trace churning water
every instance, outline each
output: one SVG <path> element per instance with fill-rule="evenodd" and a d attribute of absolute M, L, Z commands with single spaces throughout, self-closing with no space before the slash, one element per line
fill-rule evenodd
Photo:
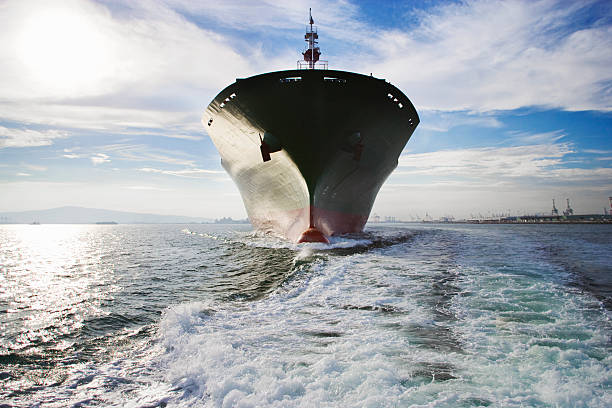
<path fill-rule="evenodd" d="M 612 321 L 612 226 L 606 225 L 374 225 L 363 235 L 333 239 L 332 245 L 310 244 L 295 245 L 254 233 L 247 226 L 189 225 L 0 225 L 0 406 L 63 406 L 362 407 L 608 407 L 612 406 Z"/>

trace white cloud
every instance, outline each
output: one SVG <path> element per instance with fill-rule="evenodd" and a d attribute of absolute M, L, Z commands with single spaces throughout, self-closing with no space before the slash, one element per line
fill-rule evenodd
<path fill-rule="evenodd" d="M 172 189 L 169 189 L 155 186 L 145 185 L 135 185 L 133 186 L 126 186 L 125 188 L 133 190 L 156 191 L 172 191 Z"/>
<path fill-rule="evenodd" d="M 449 112 L 433 110 L 420 109 L 419 114 L 420 120 L 419 129 L 441 132 L 447 132 L 451 129 L 460 126 L 470 126 L 492 128 L 499 128 L 504 125 L 495 117 L 491 115 L 478 114 L 471 112 Z"/>
<path fill-rule="evenodd" d="M 447 176 L 471 177 L 485 179 L 527 177 L 543 177 L 552 175 L 550 168 L 563 164 L 562 158 L 573 151 L 569 144 L 559 143 L 557 144 L 547 144 L 531 145 L 497 148 L 480 148 L 449 150 L 415 154 L 405 154 L 400 157 L 397 175 L 425 175 L 434 177 Z"/>
<path fill-rule="evenodd" d="M 596 154 L 612 154 L 612 150 L 591 149 L 590 149 L 584 149 L 581 151 L 585 153 Z"/>
<path fill-rule="evenodd" d="M 111 152 L 120 159 L 135 162 L 154 162 L 187 166 L 191 167 L 195 166 L 195 161 L 188 153 L 166 149 L 160 149 L 154 148 L 141 144 L 118 143 L 114 144 L 98 146 L 94 149 Z"/>
<path fill-rule="evenodd" d="M 542 140 L 546 143 L 496 148 L 491 147 L 448 150 L 425 153 L 410 153 L 401 155 L 398 167 L 381 189 L 375 210 L 383 214 L 398 214 L 406 217 L 427 212 L 435 217 L 450 214 L 460 217 L 466 217 L 476 213 L 509 212 L 523 214 L 541 212 L 546 212 L 552 198 L 564 199 L 570 198 L 580 213 L 600 212 L 599 205 L 604 202 L 612 188 L 612 168 L 599 167 L 591 168 L 576 167 L 583 163 L 572 163 L 566 156 L 576 153 L 572 145 L 557 141 L 561 132 L 550 132 L 549 134 L 523 135 L 526 139 Z"/>
<path fill-rule="evenodd" d="M 155 109 L 117 107 L 111 106 L 113 101 L 102 101 L 98 103 L 108 103 L 108 106 L 89 106 L 85 103 L 73 105 L 48 101 L 0 101 L 0 119 L 17 122 L 28 123 L 35 123 L 49 126 L 111 132 L 136 135 L 145 133 L 142 129 L 151 129 L 145 134 L 179 138 L 183 132 L 197 132 L 203 135 L 200 110 L 180 112 L 166 111 Z M 130 132 L 130 128 L 137 128 L 137 132 Z M 205 97 L 200 102 L 204 103 Z"/>
<path fill-rule="evenodd" d="M 569 3 L 557 0 L 525 1 L 477 0 L 444 4 L 424 11 L 411 11 L 410 19 L 418 18 L 418 23 L 406 30 L 377 27 L 365 23 L 359 6 L 345 1 L 319 2 L 281 2 L 263 1 L 246 3 L 233 0 L 222 2 L 193 2 L 174 0 L 165 3 L 179 10 L 185 10 L 190 14 L 215 19 L 234 29 L 248 31 L 263 31 L 276 34 L 291 30 L 292 34 L 302 29 L 307 8 L 312 6 L 323 38 L 332 38 L 341 44 L 345 54 L 337 55 L 336 65 L 354 71 L 373 72 L 399 85 L 420 109 L 483 111 L 503 110 L 535 105 L 573 110 L 592 109 L 611 110 L 609 90 L 612 74 L 608 67 L 612 65 L 612 25 L 595 21 L 588 27 L 575 28 L 576 19 L 591 2 Z M 480 126 L 498 126 L 494 118 L 474 118 Z M 450 123 L 421 124 L 425 127 L 431 126 L 436 130 L 445 130 Z M 259 72 L 271 67 L 254 65 Z"/>
<path fill-rule="evenodd" d="M 535 105 L 556 106 L 568 109 L 611 109 L 609 96 L 603 88 L 612 81 L 612 27 L 602 24 L 578 31 L 570 30 L 573 16 L 585 3 L 566 4 L 553 1 L 476 1 L 448 4 L 418 15 L 420 23 L 408 31 L 390 30 L 368 25 L 360 15 L 360 7 L 347 1 L 249 2 L 234 1 L 220 2 L 157 1 L 125 3 L 118 8 L 85 0 L 68 0 L 60 5 L 37 0 L 8 0 L 0 10 L 0 62 L 4 70 L 0 80 L 0 119 L 46 125 L 127 133 L 144 128 L 155 129 L 154 134 L 185 139 L 199 139 L 203 133 L 199 120 L 203 108 L 219 89 L 233 82 L 235 78 L 276 69 L 291 68 L 299 50 L 276 50 L 273 55 L 264 54 L 261 44 L 253 44 L 243 37 L 251 30 L 278 35 L 302 31 L 309 6 L 315 9 L 315 18 L 324 34 L 338 41 L 345 53 L 337 56 L 336 64 L 354 71 L 374 72 L 399 85 L 420 109 L 484 111 Z M 67 66 L 45 71 L 34 69 L 27 55 L 37 55 L 35 41 L 24 41 L 37 36 L 45 43 L 44 30 L 51 17 L 63 21 L 66 40 L 56 54 L 63 57 Z M 199 27 L 179 12 L 217 21 L 241 34 L 219 34 L 201 23 Z M 500 126 L 493 117 L 465 117 L 465 125 Z M 421 127 L 444 131 L 453 125 L 452 118 L 431 123 L 422 122 Z M 73 55 L 94 55 L 94 67 Z M 71 42 L 80 36 L 91 42 Z M 359 56 L 354 52 L 359 42 Z M 60 46 L 49 43 L 48 48 Z"/>
<path fill-rule="evenodd" d="M 94 165 L 102 164 L 111 161 L 109 156 L 103 153 L 98 153 L 91 157 L 90 158 L 91 160 Z"/>
<path fill-rule="evenodd" d="M 124 132 L 131 128 L 154 128 L 158 135 L 186 139 L 199 139 L 191 134 L 195 129 L 203 135 L 200 120 L 203 108 L 219 89 L 233 82 L 236 77 L 243 77 L 253 73 L 250 60 L 233 49 L 226 38 L 212 31 L 197 26 L 162 4 L 154 2 L 139 2 L 136 9 L 129 13 L 111 12 L 103 5 L 86 0 L 70 0 L 60 3 L 51 3 L 39 0 L 8 0 L 0 9 L 0 63 L 2 70 L 0 77 L 0 120 L 33 123 L 74 128 Z M 63 32 L 65 41 L 47 41 L 46 37 L 54 37 L 56 31 Z M 88 46 L 79 37 L 94 39 Z M 49 61 L 39 61 L 41 55 L 49 55 Z M 90 54 L 94 55 L 92 67 L 87 61 Z M 43 44 L 51 50 L 38 49 Z"/>
<path fill-rule="evenodd" d="M 42 172 L 47 170 L 47 167 L 39 165 L 29 164 L 22 164 L 23 166 L 29 170 L 34 171 Z"/>
<path fill-rule="evenodd" d="M 96 158 L 96 163 L 108 162 L 111 154 L 114 160 L 120 160 L 132 162 L 153 162 L 178 165 L 192 167 L 196 167 L 196 160 L 194 160 L 192 155 L 183 151 L 150 147 L 144 144 L 118 142 L 113 144 L 93 146 L 86 148 L 82 148 L 64 149 L 63 158 L 74 159 L 88 157 Z"/>
<path fill-rule="evenodd" d="M 487 183 L 458 181 L 432 185 L 425 183 L 400 183 L 390 180 L 380 191 L 373 211 L 381 215 L 394 215 L 404 219 L 417 216 L 424 217 L 426 213 L 435 218 L 445 215 L 452 215 L 458 218 L 467 218 L 473 215 L 487 215 L 503 213 L 520 214 L 550 213 L 552 199 L 556 198 L 558 204 L 569 198 L 576 212 L 581 214 L 602 213 L 602 208 L 607 205 L 607 198 L 612 187 L 612 182 L 576 183 L 571 185 L 548 183 L 522 183 L 517 180 Z"/>
<path fill-rule="evenodd" d="M 20 172 L 15 175 L 22 177 L 20 176 L 24 176 L 23 177 L 31 176 L 31 174 Z"/>
<path fill-rule="evenodd" d="M 562 168 L 560 169 L 554 169 L 545 174 L 546 177 L 557 179 L 565 182 L 580 181 L 578 182 L 593 181 L 598 181 L 609 182 L 612 178 L 612 168 Z"/>
<path fill-rule="evenodd" d="M 114 94 L 128 88 L 132 95 L 151 95 L 167 89 L 172 92 L 179 88 L 195 86 L 199 89 L 225 83 L 234 78 L 236 73 L 248 71 L 247 60 L 233 51 L 224 38 L 213 32 L 200 28 L 166 7 L 150 2 L 142 2 L 136 12 L 119 15 L 111 13 L 105 6 L 86 0 L 69 0 L 58 4 L 37 0 L 11 0 L 3 5 L 0 21 L 3 25 L 0 59 L 4 62 L 5 75 L 0 80 L 4 97 L 8 99 L 67 98 Z M 30 61 L 22 54 L 37 51 L 46 51 L 41 49 L 28 50 L 27 47 L 38 47 L 37 41 L 23 43 L 23 37 L 38 36 L 38 42 L 52 48 L 56 56 L 65 60 L 57 62 L 50 57 L 47 63 L 60 64 L 73 75 L 70 79 L 59 76 L 62 72 L 31 72 L 35 67 L 30 66 Z M 81 64 L 83 58 L 76 59 L 73 54 L 88 52 L 97 57 L 95 66 L 82 67 L 86 72 L 72 72 L 71 63 Z M 59 30 L 68 32 L 63 44 L 47 43 L 45 37 L 52 36 Z M 70 38 L 79 36 L 97 40 L 89 45 L 73 42 Z M 79 80 L 77 89 L 71 88 L 75 80 L 74 75 L 83 75 Z M 57 23 L 64 23 L 66 27 L 58 27 Z"/>
<path fill-rule="evenodd" d="M 549 131 L 551 132 L 536 133 L 515 131 L 509 132 L 509 135 L 514 142 L 517 143 L 536 144 L 549 143 L 553 144 L 557 142 L 568 135 L 562 130 Z"/>
<path fill-rule="evenodd" d="M 17 147 L 31 147 L 52 145 L 54 139 L 63 138 L 68 136 L 67 132 L 55 130 L 49 130 L 41 131 L 30 129 L 25 129 L 7 128 L 0 125 L 0 148 Z"/>
<path fill-rule="evenodd" d="M 227 27 L 239 30 L 248 30 L 263 31 L 268 33 L 272 30 L 295 31 L 302 31 L 308 22 L 308 9 L 312 7 L 315 24 L 326 27 L 333 34 L 346 38 L 352 31 L 353 37 L 361 33 L 350 29 L 356 24 L 358 16 L 358 6 L 347 1 L 341 0 L 332 1 L 326 0 L 294 0 L 290 1 L 264 0 L 247 2 L 240 0 L 227 0 L 222 2 L 214 0 L 202 0 L 197 2 L 186 0 L 167 0 L 163 2 L 176 9 L 186 11 L 190 14 L 210 17 L 222 22 Z"/>
<path fill-rule="evenodd" d="M 381 73 L 402 88 L 417 106 L 428 109 L 485 111 L 516 108 L 535 105 L 573 110 L 593 109 L 612 110 L 609 88 L 612 77 L 612 25 L 594 23 L 591 27 L 578 30 L 572 27 L 575 15 L 589 2 L 564 2 L 551 0 L 519 1 L 471 1 L 447 4 L 439 7 L 429 14 L 420 14 L 420 23 L 409 32 L 399 31 L 381 31 L 372 39 L 379 55 L 367 61 L 370 71 Z"/>
<path fill-rule="evenodd" d="M 212 175 L 227 174 L 223 171 L 202 169 L 196 168 L 192 168 L 180 170 L 168 170 L 152 168 L 140 168 L 139 170 L 144 172 L 162 174 L 175 176 L 189 178 L 204 178 L 201 176 L 208 176 Z"/>

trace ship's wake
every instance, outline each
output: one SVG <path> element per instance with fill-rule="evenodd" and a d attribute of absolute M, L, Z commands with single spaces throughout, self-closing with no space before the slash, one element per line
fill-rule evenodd
<path fill-rule="evenodd" d="M 349 255 L 367 252 L 374 249 L 384 248 L 408 242 L 418 234 L 426 233 L 428 231 L 412 231 L 400 228 L 396 231 L 382 230 L 374 230 L 329 237 L 329 244 L 323 243 L 294 243 L 270 232 L 254 231 L 227 231 L 217 234 L 212 234 L 208 232 L 202 233 L 183 228 L 184 233 L 230 244 L 239 244 L 249 247 L 275 249 L 285 249 L 298 252 L 299 254 L 310 253 L 317 253 L 337 255 Z"/>
<path fill-rule="evenodd" d="M 334 255 L 350 255 L 360 253 L 364 253 L 375 249 L 379 249 L 406 243 L 414 239 L 415 235 L 422 232 L 409 231 L 404 230 L 391 233 L 382 233 L 378 231 L 369 231 L 353 234 L 348 234 L 337 237 L 332 237 L 328 246 L 322 250 L 330 253 Z"/>

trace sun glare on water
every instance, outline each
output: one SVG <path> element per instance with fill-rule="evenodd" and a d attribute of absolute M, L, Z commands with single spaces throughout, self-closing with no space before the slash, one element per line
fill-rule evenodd
<path fill-rule="evenodd" d="M 71 8 L 51 8 L 33 11 L 24 22 L 18 46 L 18 52 L 35 86 L 44 87 L 37 90 L 54 93 L 71 94 L 85 92 L 95 92 L 110 69 L 107 41 L 100 27 L 91 17 Z"/>

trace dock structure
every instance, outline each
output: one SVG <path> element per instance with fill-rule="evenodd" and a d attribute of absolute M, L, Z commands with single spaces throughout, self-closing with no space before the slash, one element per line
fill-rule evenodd
<path fill-rule="evenodd" d="M 573 214 L 571 215 L 531 215 L 513 216 L 490 219 L 471 219 L 467 221 L 468 223 L 481 224 L 536 224 L 551 223 L 558 224 L 562 223 L 569 224 L 597 224 L 612 223 L 612 215 L 608 214 Z"/>

